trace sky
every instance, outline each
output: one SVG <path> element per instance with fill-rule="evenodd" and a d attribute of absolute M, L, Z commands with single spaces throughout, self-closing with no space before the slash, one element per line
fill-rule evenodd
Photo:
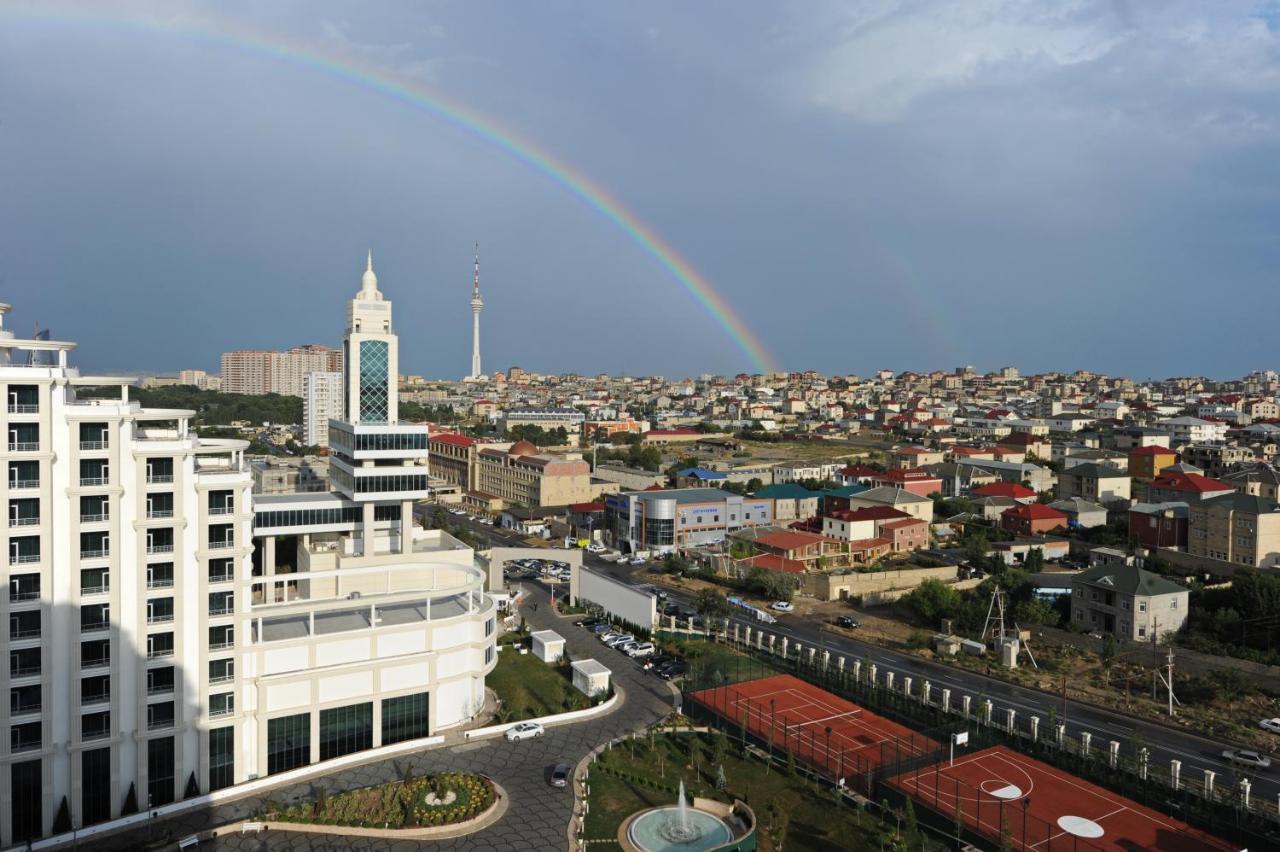
<path fill-rule="evenodd" d="M 1277 365 L 1275 295 L 1280 289 L 1280 2 L 797 0 L 793 2 L 335 2 L 320 0 L 138 3 L 0 0 L 0 299 L 15 306 L 9 325 L 25 333 L 36 323 L 80 344 L 73 361 L 86 369 L 152 372 L 216 368 L 222 350 L 337 342 L 370 248 L 383 292 L 394 303 L 403 372 L 456 379 L 469 371 L 472 246 L 480 243 L 485 368 L 684 376 L 760 369 L 724 325 L 627 231 L 543 172 L 456 123 L 318 66 L 236 43 L 237 37 L 367 69 L 490 118 L 598 184 L 710 282 L 780 368 L 834 373 L 1016 366 L 1025 372 L 1086 369 L 1141 378 L 1194 374 L 1227 377 Z"/>

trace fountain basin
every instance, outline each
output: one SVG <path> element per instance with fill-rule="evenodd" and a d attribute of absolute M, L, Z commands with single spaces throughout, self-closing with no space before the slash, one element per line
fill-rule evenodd
<path fill-rule="evenodd" d="M 733 832 L 725 821 L 714 815 L 702 810 L 690 807 L 683 815 L 688 831 L 671 830 L 679 825 L 680 815 L 678 806 L 667 806 L 647 810 L 636 815 L 627 826 L 627 838 L 634 847 L 642 852 L 707 852 L 729 843 L 733 840 Z"/>

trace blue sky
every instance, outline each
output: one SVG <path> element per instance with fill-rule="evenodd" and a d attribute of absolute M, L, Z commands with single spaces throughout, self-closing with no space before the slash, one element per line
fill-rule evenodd
<path fill-rule="evenodd" d="M 746 3 L 220 2 L 218 14 L 255 33 L 375 66 L 495 117 L 596 180 L 662 235 L 715 284 L 785 368 L 833 372 L 1015 365 L 1027 371 L 1085 368 L 1140 377 L 1201 373 L 1224 376 L 1277 365 L 1273 356 L 1280 220 L 1280 45 L 1275 2 L 1016 2 L 1009 0 Z M 214 366 L 223 349 L 336 341 L 370 246 L 384 292 L 395 302 L 405 371 L 456 378 L 468 370 L 471 244 L 481 242 L 485 367 L 688 375 L 749 369 L 748 358 L 668 274 L 617 228 L 542 175 L 447 123 L 320 72 L 182 35 L 207 10 L 198 3 L 0 1 L 0 299 L 14 303 L 20 331 L 37 321 L 79 344 L 83 367 L 148 371 Z M 149 30 L 78 20 L 80 10 L 108 20 L 151 22 Z"/>

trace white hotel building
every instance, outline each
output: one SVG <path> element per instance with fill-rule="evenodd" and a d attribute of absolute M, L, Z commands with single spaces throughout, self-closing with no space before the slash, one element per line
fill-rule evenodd
<path fill-rule="evenodd" d="M 18 339 L 0 326 L 0 379 L 7 393 L 4 496 L 8 509 L 9 592 L 0 601 L 8 613 L 8 663 L 0 671 L 8 696 L 8 743 L 0 742 L 0 845 L 20 842 L 70 825 L 81 826 L 360 750 L 430 735 L 470 719 L 482 705 L 485 675 L 493 668 L 496 612 L 470 550 L 444 533 L 413 528 L 412 504 L 426 494 L 427 427 L 396 423 L 397 341 L 386 302 L 370 267 L 347 315 L 344 416 L 330 424 L 334 493 L 253 496 L 243 441 L 200 439 L 189 426 L 191 411 L 142 409 L 121 379 L 82 376 L 66 362 L 73 343 Z M 88 398 L 84 389 L 109 387 L 107 397 Z"/>

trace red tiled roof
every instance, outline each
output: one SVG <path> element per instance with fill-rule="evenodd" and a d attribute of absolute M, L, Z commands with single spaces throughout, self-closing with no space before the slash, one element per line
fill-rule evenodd
<path fill-rule="evenodd" d="M 1219 491 L 1231 491 L 1232 487 L 1218 480 L 1194 473 L 1180 473 L 1163 475 L 1153 480 L 1150 488 L 1199 493 L 1203 493 Z"/>
<path fill-rule="evenodd" d="M 921 482 L 937 480 L 940 481 L 940 479 L 927 471 L 919 468 L 911 469 L 897 469 L 888 471 L 875 477 L 877 480 L 893 482 Z"/>
<path fill-rule="evenodd" d="M 700 434 L 699 430 L 691 428 L 675 428 L 671 429 L 653 429 L 646 433 L 646 435 L 668 436 L 683 436 Z"/>
<path fill-rule="evenodd" d="M 601 501 L 590 502 L 573 504 L 569 507 L 571 511 L 579 513 L 591 513 L 604 511 L 606 507 L 605 503 Z"/>
<path fill-rule="evenodd" d="M 898 520 L 892 521 L 882 524 L 881 529 L 898 529 L 910 527 L 918 525 L 926 525 L 926 522 L 917 518 L 906 518 Z"/>
<path fill-rule="evenodd" d="M 846 521 L 862 521 L 893 520 L 912 517 L 910 514 L 890 507 L 891 506 L 880 506 L 865 507 L 854 510 L 838 510 L 830 512 L 828 516 L 835 519 Z"/>
<path fill-rule="evenodd" d="M 475 440 L 464 435 L 450 432 L 441 432 L 429 434 L 429 441 L 439 441 L 444 443 L 462 447 L 468 447 L 476 444 Z"/>
<path fill-rule="evenodd" d="M 740 561 L 754 567 L 759 567 L 769 570 L 793 574 L 805 573 L 805 565 L 802 561 L 788 559 L 773 553 L 764 553 Z"/>
<path fill-rule="evenodd" d="M 1036 491 L 1016 483 L 1000 482 L 995 482 L 972 489 L 970 495 L 985 497 L 1008 497 L 1016 499 L 1032 498 L 1036 496 Z"/>
<path fill-rule="evenodd" d="M 879 547 L 888 547 L 892 546 L 892 541 L 886 538 L 876 537 L 876 538 L 856 540 L 847 543 L 851 551 L 864 551 L 873 549 Z"/>
<path fill-rule="evenodd" d="M 1044 504 L 1036 503 L 1032 504 L 1025 504 L 1009 508 L 1003 512 L 1002 516 L 1013 517 L 1024 520 L 1058 520 L 1066 523 L 1068 516 L 1064 513 Z"/>
<path fill-rule="evenodd" d="M 825 540 L 823 536 L 805 532 L 796 532 L 781 530 L 756 537 L 755 543 L 786 550 L 793 550 L 806 546 L 819 543 Z"/>

